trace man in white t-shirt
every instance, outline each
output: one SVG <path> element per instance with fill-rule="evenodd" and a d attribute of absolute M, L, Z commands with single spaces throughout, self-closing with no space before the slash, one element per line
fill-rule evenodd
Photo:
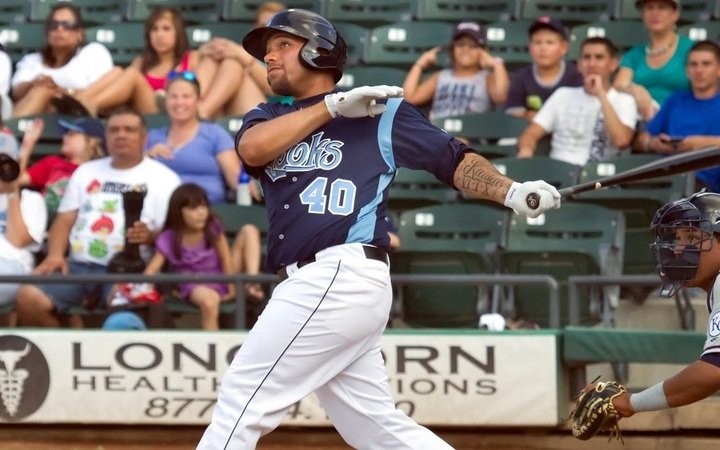
<path fill-rule="evenodd" d="M 35 273 L 48 274 L 58 271 L 65 273 L 105 273 L 111 256 L 123 249 L 126 235 L 129 243 L 152 245 L 165 220 L 170 195 L 180 183 L 179 177 L 164 165 L 144 156 L 143 151 L 146 139 L 146 130 L 141 117 L 130 109 L 123 108 L 112 112 L 106 123 L 106 144 L 109 157 L 94 160 L 81 164 L 71 176 L 48 237 L 48 256 L 36 268 Z M 16 303 L 19 324 L 29 326 L 59 326 L 57 314 L 82 304 L 84 299 L 101 291 L 102 287 L 92 283 L 74 284 L 23 285 L 18 291 Z M 124 223 L 122 192 L 137 190 L 145 192 L 140 220 L 129 226 Z M 69 246 L 69 255 L 66 261 L 64 254 Z"/>
<path fill-rule="evenodd" d="M 588 161 L 600 160 L 619 153 L 621 149 L 629 148 L 637 121 L 637 107 L 631 95 L 617 91 L 611 87 L 610 78 L 618 66 L 617 49 L 611 41 L 605 38 L 593 37 L 585 40 L 582 45 L 577 68 L 583 76 L 583 87 L 560 87 L 548 99 L 518 139 L 518 158 L 528 158 L 534 155 L 538 143 L 547 133 L 552 133 L 550 157 L 581 166 L 585 165 Z"/>

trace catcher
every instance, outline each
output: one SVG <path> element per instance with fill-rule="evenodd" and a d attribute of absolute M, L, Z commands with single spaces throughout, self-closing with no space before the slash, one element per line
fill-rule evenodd
<path fill-rule="evenodd" d="M 702 400 L 720 389 L 720 300 L 716 304 L 714 299 L 720 299 L 720 283 L 717 279 L 720 268 L 720 194 L 702 191 L 689 197 L 662 206 L 656 213 L 650 225 L 656 235 L 652 249 L 663 284 L 660 295 L 671 298 L 681 287 L 698 287 L 707 292 L 707 307 L 710 315 L 707 328 L 707 338 L 700 358 L 672 377 L 640 392 L 630 394 L 620 385 L 614 382 L 591 383 L 582 391 L 571 417 L 573 424 L 573 434 L 580 439 L 588 439 L 601 430 L 612 430 L 618 433 L 617 422 L 620 418 L 629 417 L 636 413 L 686 405 Z"/>

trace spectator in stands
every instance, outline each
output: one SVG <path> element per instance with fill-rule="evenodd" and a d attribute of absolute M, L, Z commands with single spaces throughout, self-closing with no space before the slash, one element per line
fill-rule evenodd
<path fill-rule="evenodd" d="M 582 86 L 583 82 L 582 76 L 574 64 L 565 60 L 569 47 L 566 27 L 559 21 L 546 16 L 538 18 L 529 28 L 529 52 L 534 62 L 530 65 L 519 69 L 512 74 L 509 92 L 506 104 L 506 112 L 513 115 L 531 120 L 543 104 L 558 87 L 564 86 L 575 87 Z"/>
<path fill-rule="evenodd" d="M 688 38 L 677 33 L 680 4 L 678 0 L 638 0 L 635 5 L 641 9 L 643 22 L 648 32 L 649 40 L 647 45 L 636 46 L 628 50 L 623 57 L 613 84 L 618 90 L 632 94 L 636 101 L 641 118 L 645 121 L 649 121 L 672 93 L 686 90 L 690 85 L 683 69 L 692 41 Z"/>
<path fill-rule="evenodd" d="M 207 195 L 201 186 L 191 183 L 186 183 L 178 187 L 172 194 L 163 231 L 158 236 L 155 243 L 155 252 L 144 273 L 150 275 L 158 274 L 167 262 L 170 269 L 178 273 L 201 274 L 231 274 L 235 272 L 229 246 L 221 223 L 213 214 Z M 235 295 L 234 283 L 194 282 L 179 284 L 179 295 L 181 299 L 198 307 L 200 311 L 202 329 L 215 330 L 219 328 L 220 303 L 232 300 Z"/>
<path fill-rule="evenodd" d="M 100 43 L 86 43 L 81 13 L 77 7 L 70 3 L 62 2 L 53 6 L 45 22 L 46 46 L 40 51 L 26 55 L 17 63 L 16 70 L 12 78 L 12 97 L 15 102 L 13 113 L 15 117 L 40 113 L 51 110 L 51 104 L 67 113 L 82 113 L 72 107 L 77 106 L 77 102 L 68 103 L 66 93 L 70 90 L 86 88 L 100 79 L 114 68 L 110 52 Z"/>
<path fill-rule="evenodd" d="M 110 113 L 106 126 L 106 143 L 109 156 L 81 164 L 72 175 L 48 235 L 48 256 L 34 269 L 37 274 L 66 273 L 105 273 L 110 258 L 123 248 L 126 238 L 129 243 L 153 245 L 156 234 L 163 226 L 171 193 L 181 183 L 176 174 L 160 163 L 144 157 L 143 149 L 146 138 L 146 132 L 142 117 L 132 109 L 122 108 Z M 26 326 L 59 326 L 58 314 L 66 313 L 71 307 L 80 306 L 87 297 L 98 299 L 103 286 L 93 283 L 24 285 L 18 289 L 16 305 L 19 323 Z M 122 203 L 122 192 L 138 189 L 146 193 L 140 220 L 132 224 L 125 224 Z M 69 255 L 66 260 L 65 254 L 69 246 Z"/>
<path fill-rule="evenodd" d="M 104 156 L 104 126 L 99 120 L 87 117 L 77 119 L 71 122 L 59 119 L 57 125 L 64 133 L 59 155 L 50 155 L 42 158 L 28 168 L 28 164 L 35 146 L 44 128 L 44 121 L 40 118 L 35 119 L 24 135 L 21 147 L 19 160 L 21 171 L 19 182 L 21 186 L 28 186 L 41 191 L 44 196 L 49 215 L 53 217 L 56 212 L 66 188 L 69 178 L 80 164 Z"/>
<path fill-rule="evenodd" d="M 9 166 L 18 156 L 18 143 L 11 131 L 0 124 L 0 275 L 26 275 L 32 272 L 34 264 L 34 252 L 38 251 L 43 240 L 47 224 L 47 212 L 41 195 L 37 192 L 30 190 L 22 190 L 17 179 L 11 180 L 8 175 L 12 173 Z M 0 306 L 13 302 L 18 288 L 17 283 L 0 283 Z M 15 315 L 11 314 L 8 325 L 15 326 Z"/>
<path fill-rule="evenodd" d="M 93 114 L 124 104 L 128 104 L 141 114 L 157 113 L 160 106 L 164 105 L 163 97 L 167 75 L 174 70 L 183 71 L 195 71 L 198 59 L 198 53 L 190 48 L 184 21 L 180 11 L 175 8 L 162 6 L 154 9 L 146 20 L 144 33 L 145 47 L 143 51 L 127 68 L 115 67 L 112 72 L 88 88 L 76 93 L 75 97 Z"/>
<path fill-rule="evenodd" d="M 200 87 L 196 75 L 191 72 L 173 72 L 168 75 L 166 107 L 170 122 L 169 126 L 149 130 L 146 149 L 148 156 L 156 159 L 176 172 L 184 183 L 192 182 L 204 188 L 212 205 L 225 202 L 229 191 L 236 189 L 237 182 L 240 171 L 240 163 L 235 153 L 233 140 L 227 131 L 216 123 L 200 121 L 198 117 L 198 104 L 200 97 Z"/>
<path fill-rule="evenodd" d="M 582 43 L 578 67 L 584 79 L 582 87 L 560 87 L 553 93 L 518 139 L 518 158 L 528 158 L 534 155 L 538 143 L 547 133 L 552 133 L 550 157 L 582 166 L 589 160 L 599 160 L 618 153 L 621 149 L 630 147 L 637 119 L 637 108 L 631 95 L 616 91 L 610 84 L 610 76 L 617 68 L 618 63 L 616 46 L 608 39 L 597 37 L 587 39 Z"/>
<path fill-rule="evenodd" d="M 13 104 L 10 98 L 10 88 L 12 73 L 12 61 L 5 48 L 1 43 L 0 46 L 0 117 L 4 118 L 8 118 L 12 116 L 12 110 Z"/>
<path fill-rule="evenodd" d="M 431 101 L 430 119 L 437 119 L 450 116 L 489 111 L 495 105 L 505 103 L 509 88 L 509 78 L 502 59 L 494 57 L 487 51 L 484 32 L 479 24 L 472 22 L 462 22 L 455 27 L 449 47 L 450 60 L 452 67 L 434 73 L 421 82 L 422 73 L 437 63 L 437 56 L 441 49 L 440 46 L 432 48 L 421 55 L 409 71 L 403 83 L 405 100 L 415 105 L 421 106 Z"/>
<path fill-rule="evenodd" d="M 214 118 L 225 115 L 243 115 L 258 104 L 274 98 L 268 84 L 265 66 L 245 51 L 241 44 L 225 38 L 215 37 L 209 42 L 201 46 L 199 50 L 201 56 L 197 72 L 200 82 L 203 87 L 203 94 L 198 107 L 200 116 L 204 118 Z M 263 26 L 272 15 L 287 8 L 279 2 L 270 1 L 259 6 L 256 14 L 255 27 Z"/>
<path fill-rule="evenodd" d="M 712 41 L 701 41 L 694 44 L 688 55 L 685 69 L 691 85 L 690 90 L 673 94 L 638 136 L 635 145 L 639 152 L 654 152 L 662 154 L 674 154 L 679 152 L 690 151 L 712 146 L 720 146 L 720 90 L 718 86 L 720 79 L 720 47 Z M 695 172 L 699 188 L 706 187 L 715 192 L 720 192 L 720 167 Z"/>

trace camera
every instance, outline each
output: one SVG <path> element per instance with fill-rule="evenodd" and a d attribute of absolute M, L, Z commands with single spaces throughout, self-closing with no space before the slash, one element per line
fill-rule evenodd
<path fill-rule="evenodd" d="M 10 156 L 4 153 L 0 153 L 0 179 L 4 182 L 13 182 L 18 178 L 20 173 L 20 169 L 18 163 Z"/>

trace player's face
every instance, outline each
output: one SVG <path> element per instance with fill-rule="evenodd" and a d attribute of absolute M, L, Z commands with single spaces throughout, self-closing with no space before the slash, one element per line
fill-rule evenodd
<path fill-rule="evenodd" d="M 610 76 L 617 68 L 618 62 L 617 58 L 612 57 L 604 44 L 585 44 L 582 49 L 580 57 L 578 61 L 578 69 L 585 78 L 591 75 L 599 75 L 604 79 L 609 80 Z"/>
<path fill-rule="evenodd" d="M 717 84 L 720 77 L 720 63 L 713 52 L 707 51 L 693 51 L 688 56 L 686 67 L 686 71 L 693 90 L 697 93 L 703 93 L 717 89 Z"/>
<path fill-rule="evenodd" d="M 133 114 L 117 114 L 109 118 L 106 125 L 106 144 L 108 153 L 114 160 L 133 159 L 142 158 L 146 135 L 140 118 Z"/>
<path fill-rule="evenodd" d="M 181 79 L 175 79 L 169 85 L 167 89 L 166 108 L 169 116 L 173 122 L 184 122 L 195 119 L 198 114 L 198 94 L 196 86 L 191 82 Z"/>
<path fill-rule="evenodd" d="M 535 64 L 542 68 L 551 67 L 559 63 L 565 56 L 568 50 L 568 44 L 566 40 L 562 39 L 559 34 L 551 30 L 541 28 L 531 35 L 529 42 L 529 52 Z"/>
<path fill-rule="evenodd" d="M 200 231 L 204 229 L 209 216 L 209 210 L 208 206 L 204 204 L 189 206 L 184 206 L 181 210 L 183 221 L 188 230 L 193 231 Z"/>
<path fill-rule="evenodd" d="M 693 251 L 699 251 L 699 260 L 695 277 L 691 280 L 684 283 L 686 287 L 706 287 L 708 282 L 714 278 L 718 271 L 717 258 L 719 248 L 714 236 L 695 227 L 688 227 L 675 229 L 675 239 L 673 245 L 673 251 L 677 257 L 681 257 L 685 250 Z"/>
<path fill-rule="evenodd" d="M 299 53 L 306 40 L 287 33 L 279 32 L 272 35 L 268 40 L 266 46 L 266 53 L 264 60 L 267 65 L 267 79 L 270 86 L 274 93 L 278 95 L 293 95 L 301 98 L 301 95 L 295 95 L 299 88 L 298 84 L 307 76 L 310 71 L 301 65 L 299 58 Z"/>
<path fill-rule="evenodd" d="M 176 31 L 171 16 L 168 14 L 162 16 L 157 19 L 150 29 L 149 35 L 151 46 L 159 53 L 165 53 L 172 52 L 176 44 Z"/>

